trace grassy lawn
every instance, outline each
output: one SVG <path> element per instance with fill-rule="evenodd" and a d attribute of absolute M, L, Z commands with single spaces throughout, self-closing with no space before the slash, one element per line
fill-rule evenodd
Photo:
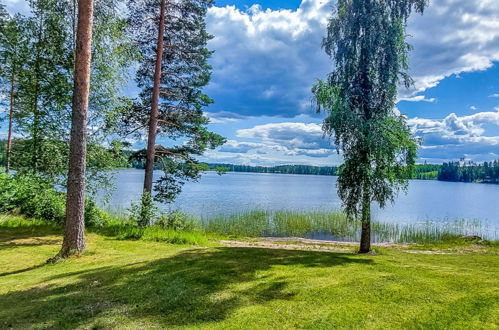
<path fill-rule="evenodd" d="M 497 246 L 483 246 L 414 248 L 410 247 L 376 247 L 376 255 L 357 255 L 348 251 L 340 253 L 237 247 L 195 247 L 153 242 L 118 240 L 94 234 L 87 234 L 88 253 L 55 265 L 45 265 L 45 260 L 57 253 L 61 240 L 59 229 L 40 224 L 36 226 L 12 228 L 0 227 L 0 328 L 210 328 L 214 329 L 285 328 L 350 328 L 491 329 L 499 327 L 499 256 Z"/>

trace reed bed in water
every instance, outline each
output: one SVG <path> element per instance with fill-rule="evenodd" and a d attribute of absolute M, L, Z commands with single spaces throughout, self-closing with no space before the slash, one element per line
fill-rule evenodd
<path fill-rule="evenodd" d="M 338 212 L 312 212 L 304 213 L 289 211 L 270 212 L 262 211 L 251 211 L 225 216 L 221 216 L 205 219 L 200 222 L 200 226 L 207 232 L 226 236 L 241 237 L 263 237 L 267 236 L 276 237 L 298 237 L 350 241 L 358 241 L 360 237 L 360 221 L 350 220 L 343 214 Z M 487 229 L 478 220 L 448 220 L 440 222 L 426 222 L 410 224 L 397 224 L 378 222 L 372 222 L 372 233 L 374 242 L 423 243 L 430 243 L 465 236 L 473 236 L 486 237 L 490 239 L 497 239 L 497 237 L 487 237 Z"/>

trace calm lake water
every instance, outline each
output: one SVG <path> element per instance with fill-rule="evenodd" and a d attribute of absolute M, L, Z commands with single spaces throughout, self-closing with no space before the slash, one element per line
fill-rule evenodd
<path fill-rule="evenodd" d="M 165 210 L 179 210 L 202 217 L 236 213 L 248 210 L 264 210 L 268 211 L 289 210 L 305 212 L 310 211 L 332 211 L 340 209 L 341 203 L 337 195 L 335 186 L 337 178 L 329 176 L 246 173 L 229 172 L 221 176 L 213 172 L 208 172 L 196 183 L 187 183 L 181 194 L 173 204 L 164 206 Z M 487 228 L 488 236 L 495 238 L 499 237 L 499 185 L 414 180 L 410 182 L 407 195 L 401 193 L 393 204 L 382 210 L 373 206 L 373 220 L 390 223 L 411 224 L 431 221 L 438 222 L 462 219 L 478 220 Z M 129 207 L 131 202 L 139 200 L 142 189 L 144 170 L 127 169 L 118 171 L 115 176 L 116 187 L 110 199 L 112 209 L 123 210 Z M 157 172 L 154 176 L 158 177 L 161 173 Z"/>

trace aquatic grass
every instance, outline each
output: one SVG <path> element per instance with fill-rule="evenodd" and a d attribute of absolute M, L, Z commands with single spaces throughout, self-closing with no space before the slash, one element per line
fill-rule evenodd
<path fill-rule="evenodd" d="M 201 224 L 206 232 L 232 237 L 288 237 L 293 236 L 297 237 L 347 241 L 358 241 L 360 237 L 360 220 L 350 220 L 343 214 L 339 212 L 305 212 L 283 211 L 274 212 L 254 211 L 225 216 L 220 216 L 202 220 Z M 497 239 L 497 237 L 486 237 L 487 229 L 477 220 L 448 220 L 441 222 L 427 222 L 412 224 L 396 224 L 381 222 L 372 222 L 372 234 L 374 242 L 401 243 L 428 243 L 445 241 L 452 237 L 477 236 L 492 239 Z"/>
<path fill-rule="evenodd" d="M 258 237 L 271 235 L 272 231 L 270 222 L 272 213 L 268 212 L 255 210 L 253 211 L 239 213 L 226 216 L 222 215 L 211 218 L 201 220 L 201 224 L 204 230 L 208 233 L 212 233 L 225 236 L 240 237 Z"/>

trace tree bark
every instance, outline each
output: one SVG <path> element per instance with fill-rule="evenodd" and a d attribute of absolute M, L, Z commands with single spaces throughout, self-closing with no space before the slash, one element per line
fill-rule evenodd
<path fill-rule="evenodd" d="M 8 136 L 7 140 L 6 153 L 6 159 L 5 168 L 7 173 L 9 172 L 10 168 L 10 161 L 12 142 L 13 119 L 14 99 L 15 79 L 14 68 L 11 77 L 10 99 L 9 112 Z"/>
<path fill-rule="evenodd" d="M 155 68 L 154 77 L 153 88 L 150 117 L 149 121 L 148 140 L 146 155 L 145 174 L 143 192 L 151 194 L 152 192 L 153 175 L 155 156 L 155 144 L 157 131 L 159 106 L 160 84 L 162 68 L 163 45 L 165 22 L 166 0 L 162 0 L 160 10 L 160 19 L 158 29 L 158 33 Z"/>
<path fill-rule="evenodd" d="M 72 123 L 71 134 L 66 206 L 66 218 L 65 223 L 64 238 L 61 250 L 55 259 L 65 258 L 73 254 L 79 254 L 85 249 L 84 226 L 85 188 L 86 153 L 86 144 L 87 134 L 86 130 L 87 122 L 87 112 L 89 95 L 90 79 L 91 51 L 93 12 L 93 0 L 78 0 L 78 17 L 76 43 L 76 49 L 73 98 Z"/>
<path fill-rule="evenodd" d="M 44 15 L 40 14 L 39 19 L 37 42 L 36 48 L 35 65 L 35 87 L 33 99 L 33 122 L 32 145 L 33 150 L 32 153 L 32 168 L 34 169 L 35 173 L 38 172 L 40 152 L 39 135 L 39 127 L 40 123 L 39 116 L 40 114 L 38 105 L 40 90 L 40 80 L 41 52 L 40 45 L 42 41 L 43 20 L 43 16 Z"/>
<path fill-rule="evenodd" d="M 371 209 L 370 196 L 368 190 L 364 189 L 363 195 L 362 214 L 362 226 L 361 235 L 360 248 L 359 253 L 366 253 L 370 252 L 371 248 Z"/>

